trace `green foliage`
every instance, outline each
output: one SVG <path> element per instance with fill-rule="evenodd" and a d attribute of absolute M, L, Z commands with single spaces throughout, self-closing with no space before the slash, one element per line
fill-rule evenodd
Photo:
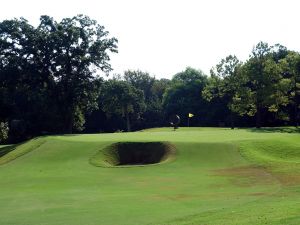
<path fill-rule="evenodd" d="M 270 47 L 267 43 L 260 42 L 253 50 L 250 58 L 242 67 L 239 72 L 243 82 L 239 82 L 235 94 L 237 99 L 241 99 L 234 101 L 235 105 L 233 109 L 238 113 L 242 115 L 247 114 L 251 116 L 257 115 L 256 126 L 261 127 L 261 119 L 263 110 L 266 110 L 270 112 L 277 113 L 283 105 L 284 107 L 289 103 L 288 98 L 288 92 L 290 88 L 290 81 L 283 78 L 283 71 L 278 62 L 276 62 L 272 56 L 273 46 Z M 281 114 L 277 114 L 278 117 Z"/>
<path fill-rule="evenodd" d="M 137 70 L 136 71 L 132 70 L 128 70 L 124 72 L 124 77 L 123 75 L 124 80 L 134 87 L 143 91 L 145 99 L 146 102 L 151 101 L 152 95 L 151 89 L 155 81 L 155 78 L 150 76 L 148 73 Z"/>
<path fill-rule="evenodd" d="M 58 21 L 48 16 L 41 16 L 39 24 L 36 28 L 23 18 L 1 21 L 0 27 L 0 121 L 18 121 L 22 126 L 21 133 L 16 129 L 10 129 L 10 140 L 17 142 L 40 134 L 53 133 L 92 132 L 123 130 L 126 120 L 127 130 L 135 130 L 152 127 L 166 125 L 170 114 L 179 114 L 183 120 L 182 125 L 186 125 L 186 116 L 189 112 L 194 114 L 192 125 L 200 126 L 229 126 L 229 121 L 232 128 L 236 125 L 253 126 L 254 120 L 250 117 L 256 117 L 256 126 L 266 125 L 270 126 L 288 124 L 298 125 L 300 117 L 300 54 L 279 44 L 272 46 L 261 41 L 254 47 L 248 60 L 242 64 L 235 55 L 230 55 L 220 61 L 211 71 L 211 76 L 207 77 L 202 71 L 189 67 L 173 76 L 172 80 L 158 79 L 146 72 L 139 70 L 127 70 L 122 77 L 104 82 L 100 75 L 109 73 L 112 69 L 109 63 L 111 53 L 117 53 L 117 39 L 110 36 L 103 26 L 86 16 L 80 15 Z"/>
<path fill-rule="evenodd" d="M 0 23 L 0 82 L 1 86 L 0 95 L 4 100 L 0 102 L 5 110 L 2 116 L 6 119 L 21 119 L 30 125 L 29 133 L 35 134 L 44 130 L 71 133 L 74 127 L 82 128 L 83 115 L 97 107 L 97 99 L 99 95 L 99 84 L 102 80 L 96 76 L 96 71 L 110 72 L 111 68 L 109 61 L 109 53 L 117 52 L 117 39 L 108 37 L 109 33 L 95 21 L 86 16 L 80 15 L 70 18 L 65 18 L 58 22 L 48 16 L 41 16 L 39 25 L 35 27 L 29 24 L 27 20 L 23 19 L 6 20 Z"/>
<path fill-rule="evenodd" d="M 207 77 L 201 70 L 197 70 L 193 68 L 189 67 L 188 67 L 183 71 L 178 73 L 173 76 L 172 81 L 176 83 L 185 83 L 183 84 L 191 83 L 197 81 L 198 81 L 201 83 L 205 83 L 207 78 Z"/>
<path fill-rule="evenodd" d="M 188 67 L 186 70 L 177 74 L 173 76 L 172 82 L 170 86 L 166 91 L 164 95 L 163 101 L 163 105 L 167 115 L 176 114 L 180 115 L 185 122 L 185 117 L 190 113 L 195 114 L 200 121 L 204 118 L 205 114 L 205 106 L 204 108 L 205 103 L 201 97 L 201 92 L 206 84 L 207 82 L 207 76 L 203 74 L 203 72 Z"/>
<path fill-rule="evenodd" d="M 277 119 L 288 121 L 290 113 L 286 111 L 288 105 L 298 101 L 293 97 L 297 86 L 296 78 L 299 70 L 299 54 L 294 52 L 289 52 L 285 47 L 278 44 L 271 46 L 263 42 L 259 42 L 253 49 L 249 59 L 245 63 L 241 63 L 235 56 L 229 56 L 224 59 L 211 70 L 211 76 L 208 83 L 202 92 L 203 97 L 208 101 L 218 98 L 222 99 L 228 103 L 228 108 L 233 112 L 243 116 L 256 116 L 256 126 L 260 128 L 264 115 L 268 113 L 274 114 Z"/>
<path fill-rule="evenodd" d="M 73 129 L 78 132 L 82 131 L 84 129 L 85 119 L 84 115 L 80 109 L 78 108 L 76 108 L 74 112 L 74 118 Z"/>
<path fill-rule="evenodd" d="M 145 111 L 144 95 L 142 91 L 138 89 L 131 85 L 127 82 L 119 80 L 108 80 L 103 86 L 101 97 L 102 102 L 101 103 L 103 111 L 109 114 L 114 114 L 114 113 L 126 118 L 127 124 L 127 131 L 131 131 L 130 121 L 130 117 L 134 117 L 139 118 L 141 114 Z"/>
<path fill-rule="evenodd" d="M 108 63 L 109 57 L 107 52 L 117 52 L 116 38 L 107 38 L 108 32 L 104 30 L 103 26 L 98 25 L 96 21 L 92 20 L 88 16 L 79 15 L 72 18 L 65 18 L 59 23 L 48 17 L 42 17 L 41 29 L 46 34 L 46 38 L 56 40 L 53 47 L 52 52 L 55 52 L 52 59 L 55 63 L 55 67 L 53 76 L 58 81 L 57 90 L 60 95 L 58 96 L 60 108 L 62 109 L 62 114 L 65 115 L 64 121 L 67 132 L 72 132 L 72 128 L 76 118 L 78 118 L 77 125 L 83 122 L 82 118 L 83 112 L 86 112 L 97 107 L 96 101 L 99 94 L 99 87 L 96 82 L 91 68 L 97 68 L 105 72 L 109 72 L 112 68 Z"/>
<path fill-rule="evenodd" d="M 8 123 L 6 122 L 0 122 L 0 143 L 1 143 L 5 142 L 8 138 L 8 134 L 9 130 Z"/>
<path fill-rule="evenodd" d="M 289 87 L 288 98 L 289 104 L 293 107 L 293 111 L 291 114 L 293 118 L 294 122 L 294 125 L 297 126 L 299 122 L 300 117 L 299 113 L 300 103 L 300 56 L 299 52 L 289 51 L 285 58 L 282 58 L 279 62 L 280 65 L 282 69 L 285 80 L 287 80 L 286 83 L 289 82 L 290 88 Z"/>
<path fill-rule="evenodd" d="M 202 97 L 208 101 L 212 101 L 213 99 L 218 98 L 222 100 L 227 102 L 227 107 L 233 112 L 235 112 L 235 106 L 236 92 L 238 85 L 242 80 L 237 71 L 241 65 L 241 63 L 236 56 L 229 55 L 224 59 L 222 59 L 220 63 L 216 65 L 216 67 L 211 69 L 211 76 L 207 84 L 202 92 Z M 231 127 L 234 128 L 233 114 L 231 114 Z"/>
<path fill-rule="evenodd" d="M 131 71 L 129 70 L 124 72 L 124 77 L 123 75 L 124 80 L 136 88 L 143 91 L 145 99 L 145 109 L 141 117 L 140 123 L 135 125 L 139 129 L 148 127 L 161 126 L 164 122 L 164 111 L 162 103 L 163 99 L 163 95 L 165 91 L 170 85 L 170 80 L 164 79 L 158 80 L 148 74 L 148 73 L 137 70 L 138 71 Z"/>

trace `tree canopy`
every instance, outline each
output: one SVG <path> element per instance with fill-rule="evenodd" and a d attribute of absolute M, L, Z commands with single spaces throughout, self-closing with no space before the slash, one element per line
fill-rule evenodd
<path fill-rule="evenodd" d="M 97 107 L 97 100 L 99 93 L 99 85 L 100 79 L 97 75 L 98 71 L 108 72 L 111 70 L 109 52 L 117 52 L 117 39 L 108 37 L 109 33 L 95 21 L 86 16 L 80 15 L 70 18 L 65 18 L 58 22 L 48 16 L 41 16 L 39 25 L 35 27 L 29 24 L 27 20 L 23 19 L 6 20 L 0 23 L 0 82 L 1 86 L 0 95 L 2 99 L 0 103 L 4 110 L 1 113 L 2 120 L 23 120 L 25 127 L 34 133 L 43 130 L 70 133 L 75 129 L 79 131 L 83 129 L 84 117 L 85 113 Z M 51 121 L 56 120 L 55 126 Z"/>
<path fill-rule="evenodd" d="M 130 124 L 131 117 L 135 117 L 139 118 L 141 113 L 143 112 L 145 108 L 144 97 L 144 93 L 129 83 L 121 80 L 110 80 L 105 83 L 103 88 L 101 98 L 102 96 L 102 101 L 103 111 L 109 115 L 114 113 L 126 118 L 127 131 L 131 131 L 131 122 Z"/>
<path fill-rule="evenodd" d="M 1 141 L 17 142 L 36 135 L 79 132 L 113 132 L 119 130 L 137 130 L 151 127 L 168 126 L 169 117 L 175 114 L 180 115 L 182 127 L 187 125 L 188 114 L 192 112 L 191 126 L 254 126 L 259 127 L 263 126 L 298 125 L 300 117 L 299 111 L 300 103 L 300 54 L 279 44 L 271 45 L 265 42 L 259 42 L 252 50 L 248 59 L 243 62 L 234 55 L 228 55 L 212 68 L 209 76 L 200 70 L 190 67 L 175 74 L 172 79 L 158 79 L 154 76 L 141 70 L 127 70 L 111 79 L 106 77 L 113 69 L 110 64 L 110 55 L 117 52 L 118 41 L 101 25 L 87 16 L 80 15 L 58 21 L 49 16 L 41 16 L 38 26 L 33 26 L 24 18 L 0 21 L 0 125 Z"/>

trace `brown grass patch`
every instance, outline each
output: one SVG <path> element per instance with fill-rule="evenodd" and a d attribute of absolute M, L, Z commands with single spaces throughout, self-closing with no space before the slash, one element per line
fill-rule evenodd
<path fill-rule="evenodd" d="M 196 199 L 202 197 L 198 195 L 182 194 L 176 194 L 172 195 L 156 195 L 151 197 L 152 200 L 157 200 L 164 201 L 168 200 L 169 201 L 182 201 L 194 199 Z"/>
<path fill-rule="evenodd" d="M 264 169 L 259 167 L 251 166 L 245 166 L 241 167 L 237 167 L 227 168 L 215 170 L 212 171 L 212 174 L 216 176 L 225 176 L 230 178 L 229 180 L 235 185 L 243 187 L 249 187 L 259 185 L 271 185 L 276 183 L 277 179 Z"/>
<path fill-rule="evenodd" d="M 287 186 L 295 186 L 300 185 L 300 175 L 299 173 L 295 174 L 283 173 L 278 173 L 274 176 L 276 176 L 282 185 Z"/>
<path fill-rule="evenodd" d="M 270 193 L 260 192 L 257 192 L 248 194 L 250 196 L 264 196 L 269 194 Z"/>

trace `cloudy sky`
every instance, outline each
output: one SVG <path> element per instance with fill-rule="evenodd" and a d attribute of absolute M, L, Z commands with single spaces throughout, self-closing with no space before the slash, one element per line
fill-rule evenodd
<path fill-rule="evenodd" d="M 74 0 L 70 1 L 62 0 L 9 0 L 0 2 L 0 20 L 9 19 L 22 16 L 35 25 L 38 24 L 40 15 L 49 15 L 58 20 L 64 17 L 69 17 L 79 14 L 85 14 L 96 20 L 108 30 L 110 34 L 119 39 L 119 53 L 111 57 L 111 63 L 114 69 L 113 73 L 120 73 L 128 69 L 140 69 L 158 77 L 171 78 L 174 74 L 183 70 L 188 66 L 203 70 L 204 72 L 209 73 L 209 69 L 229 54 L 235 54 L 242 60 L 246 59 L 254 45 L 261 40 L 272 44 L 279 43 L 293 50 L 300 51 L 299 7 L 300 1 L 296 0 L 192 0 Z"/>

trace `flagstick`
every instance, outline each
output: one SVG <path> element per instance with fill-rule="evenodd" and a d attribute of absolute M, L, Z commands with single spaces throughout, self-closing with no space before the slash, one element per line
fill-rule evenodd
<path fill-rule="evenodd" d="M 188 126 L 189 128 L 190 117 L 188 115 Z"/>

